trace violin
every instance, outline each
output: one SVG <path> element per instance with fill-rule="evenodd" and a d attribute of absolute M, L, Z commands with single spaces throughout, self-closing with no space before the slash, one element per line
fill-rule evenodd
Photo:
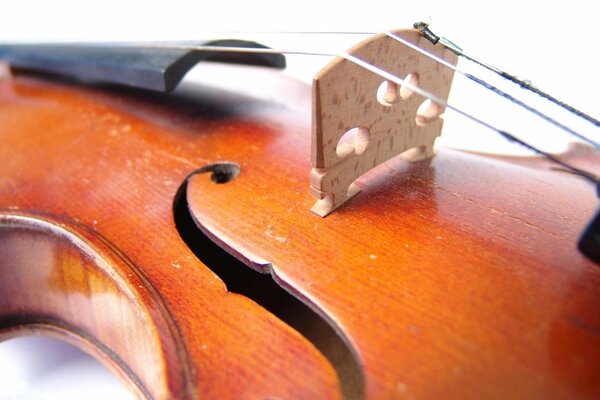
<path fill-rule="evenodd" d="M 245 399 L 532 398 L 596 398 L 600 394 L 599 267 L 576 247 L 598 204 L 594 184 L 544 156 L 501 156 L 430 146 L 442 129 L 441 113 L 452 106 L 448 97 L 453 72 L 411 50 L 405 58 L 381 57 L 382 50 L 407 49 L 392 37 L 393 33 L 454 65 L 459 57 L 440 43 L 431 43 L 418 28 L 371 36 L 324 68 L 311 86 L 282 75 L 283 56 L 250 42 L 212 42 L 194 47 L 133 47 L 0 47 L 0 58 L 5 62 L 0 84 L 0 330 L 1 340 L 31 333 L 62 339 L 93 355 L 115 373 L 137 398 L 162 399 L 228 398 Z M 581 143 L 556 156 L 567 165 L 593 172 L 598 165 L 597 149 Z M 362 68 L 349 57 L 374 55 L 388 70 L 414 67 L 420 81 L 409 83 L 405 73 L 390 76 Z M 432 95 L 441 96 L 434 114 L 416 112 Z M 199 61 L 197 79 L 179 83 L 188 65 Z M 238 53 L 237 48 L 264 49 L 259 53 Z M 387 81 L 389 97 L 376 92 Z M 155 62 L 135 64 L 151 53 Z M 350 130 L 355 135 L 349 143 L 341 139 Z M 205 58 L 228 63 L 210 65 Z M 390 116 L 399 128 L 388 128 Z"/>

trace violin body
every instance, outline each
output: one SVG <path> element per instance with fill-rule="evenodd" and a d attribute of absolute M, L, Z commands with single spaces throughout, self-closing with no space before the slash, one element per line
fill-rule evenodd
<path fill-rule="evenodd" d="M 362 193 L 324 219 L 309 212 L 314 200 L 308 189 L 310 166 L 310 87 L 268 70 L 245 68 L 241 93 L 201 83 L 188 85 L 172 95 L 87 85 L 47 76 L 17 73 L 0 81 L 0 338 L 33 333 L 53 335 L 79 346 L 109 366 L 141 398 L 333 399 L 338 398 L 597 398 L 600 394 L 600 270 L 576 250 L 576 239 L 595 210 L 594 188 L 579 177 L 559 171 L 542 159 L 497 157 L 439 148 L 435 157 L 413 163 L 396 157 L 358 179 Z M 236 259 L 246 264 L 240 276 L 255 275 L 271 281 L 308 306 L 316 316 L 289 324 L 276 310 L 279 300 L 256 300 L 233 289 L 215 271 L 237 275 Z M 205 66 L 206 82 L 228 82 L 241 72 Z M 342 342 L 318 340 L 321 318 Z M 579 150 L 565 155 L 593 165 L 596 152 Z"/>

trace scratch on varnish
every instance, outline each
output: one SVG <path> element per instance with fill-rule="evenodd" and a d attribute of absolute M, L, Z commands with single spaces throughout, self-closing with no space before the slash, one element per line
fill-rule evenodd
<path fill-rule="evenodd" d="M 579 328 L 584 330 L 595 335 L 599 335 L 600 337 L 600 326 L 595 326 L 572 315 L 567 315 L 566 318 L 568 321 Z"/>
<path fill-rule="evenodd" d="M 183 157 L 180 157 L 173 154 L 165 150 L 155 151 L 155 155 L 157 155 L 172 159 L 193 167 L 197 167 L 204 164 L 208 164 L 212 162 L 210 160 L 202 159 L 197 159 L 196 158 L 195 163 Z"/>
<path fill-rule="evenodd" d="M 276 240 L 277 241 L 281 243 L 286 243 L 287 241 L 287 239 L 285 237 L 276 235 L 274 233 L 272 230 L 269 229 L 265 231 L 265 234 L 266 236 Z"/>
<path fill-rule="evenodd" d="M 488 212 L 500 215 L 503 217 L 506 217 L 526 226 L 533 229 L 552 236 L 564 241 L 567 241 L 568 239 L 556 233 L 543 229 L 540 227 L 522 219 L 491 207 L 487 207 L 479 205 L 476 201 L 470 198 L 464 196 L 458 193 L 450 191 L 439 186 L 435 184 L 435 189 L 440 190 L 452 196 L 461 200 L 466 201 L 483 210 L 487 210 Z"/>

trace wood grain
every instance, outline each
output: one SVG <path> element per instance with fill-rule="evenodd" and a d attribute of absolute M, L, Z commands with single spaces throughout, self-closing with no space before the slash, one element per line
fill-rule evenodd
<path fill-rule="evenodd" d="M 53 221 L 38 215 L 5 213 L 0 219 L 0 269 L 2 276 L 0 283 L 0 326 L 7 338 L 23 334 L 47 334 L 64 339 L 90 352 L 110 368 L 140 396 L 156 398 L 186 397 L 186 382 L 190 381 L 190 366 L 179 336 L 162 303 L 140 273 L 114 252 L 94 234 L 75 224 L 63 220 Z M 96 242 L 98 248 L 90 248 L 89 242 Z"/>
<path fill-rule="evenodd" d="M 400 87 L 376 74 L 348 60 L 339 57 L 322 69 L 313 79 L 312 146 L 311 191 L 318 200 L 312 209 L 317 215 L 325 216 L 360 192 L 360 187 L 351 184 L 367 171 L 392 157 L 412 149 L 409 156 L 415 161 L 433 156 L 433 144 L 442 131 L 443 119 L 436 118 L 445 111 L 443 106 L 431 105 L 436 111 L 427 118 L 425 111 L 429 109 L 427 99 L 412 93 L 408 88 Z M 347 53 L 411 83 L 447 101 L 454 71 L 385 34 L 377 34 L 352 47 Z M 397 35 L 430 53 L 456 65 L 457 56 L 441 44 L 434 45 L 420 35 L 419 31 L 414 29 L 395 31 Z M 345 137 L 353 129 L 359 130 L 352 142 L 346 143 Z M 379 96 L 377 88 L 388 83 L 385 95 Z"/>
<path fill-rule="evenodd" d="M 0 304 L 25 321 L 48 321 L 48 308 L 62 326 L 78 326 L 85 347 L 115 343 L 115 351 L 141 383 L 155 372 L 162 378 L 144 385 L 146 391 L 167 398 L 341 398 L 338 381 L 328 361 L 304 338 L 247 298 L 228 293 L 220 280 L 192 254 L 179 237 L 172 220 L 172 205 L 177 189 L 190 173 L 207 164 L 226 161 L 240 165 L 240 174 L 228 183 L 217 185 L 205 174 L 194 175 L 188 186 L 189 207 L 201 229 L 255 269 L 271 272 L 280 284 L 323 314 L 349 343 L 362 365 L 367 399 L 410 398 L 596 398 L 600 395 L 599 270 L 576 251 L 574 241 L 595 207 L 594 189 L 580 178 L 552 170 L 548 164 L 483 156 L 441 149 L 433 159 L 412 164 L 395 157 L 358 180 L 363 192 L 327 218 L 320 218 L 308 211 L 314 199 L 307 189 L 310 160 L 310 89 L 269 71 L 244 70 L 243 85 L 236 81 L 240 70 L 205 67 L 206 81 L 232 83 L 236 92 L 191 86 L 172 97 L 103 88 L 89 88 L 19 75 L 0 82 L 0 200 L 4 218 L 30 216 L 65 228 L 110 262 L 101 269 L 73 245 L 36 231 L 1 231 L 2 259 L 0 270 L 21 288 L 1 286 Z M 98 302 L 100 279 L 107 274 L 111 296 L 135 315 L 136 327 L 149 320 L 147 336 L 159 365 L 139 367 L 129 354 L 139 339 L 110 334 L 114 318 Z M 17 309 L 29 294 L 13 295 L 21 291 L 55 299 L 44 309 Z M 40 271 L 59 271 L 60 293 L 45 280 L 35 278 Z M 153 314 L 150 299 L 160 300 L 165 313 Z M 173 365 L 172 350 L 191 366 Z M 44 261 L 37 272 L 31 269 L 31 257 Z M 156 337 L 154 326 L 173 326 Z M 120 278 L 135 269 L 141 278 Z M 94 314 L 94 319 L 72 311 L 82 309 Z M 85 287 L 84 293 L 73 297 L 73 287 Z M 114 368 L 120 368 L 116 358 L 109 358 Z M 23 268 L 12 268 L 14 258 Z M 598 158 L 594 151 L 586 161 Z"/>
<path fill-rule="evenodd" d="M 283 114 L 268 116 L 263 123 L 271 129 L 245 131 L 243 135 L 217 134 L 213 145 L 222 140 L 220 158 L 240 164 L 241 172 L 234 181 L 217 186 L 205 175 L 196 175 L 189 184 L 188 202 L 200 228 L 254 268 L 270 271 L 283 286 L 326 314 L 356 351 L 364 371 L 367 399 L 408 398 L 504 399 L 509 398 L 597 398 L 600 394 L 600 313 L 600 269 L 577 252 L 575 242 L 597 205 L 593 186 L 580 178 L 557 170 L 545 161 L 533 158 L 500 158 L 440 149 L 435 157 L 414 164 L 396 157 L 358 180 L 363 192 L 323 220 L 308 211 L 313 199 L 304 187 L 309 160 L 309 126 L 298 120 L 298 126 L 290 129 L 291 118 Z M 590 150 L 584 162 L 598 167 L 598 153 Z"/>
<path fill-rule="evenodd" d="M 201 263 L 182 240 L 174 225 L 172 206 L 178 188 L 191 171 L 218 157 L 222 150 L 209 144 L 216 131 L 241 127 L 238 121 L 217 117 L 233 110 L 205 100 L 191 101 L 174 98 L 171 106 L 165 104 L 170 98 L 143 93 L 88 89 L 18 75 L 0 82 L 0 206 L 3 224 L 0 234 L 0 310 L 5 337 L 44 330 L 73 341 L 112 366 L 137 392 L 158 399 L 227 398 L 244 399 L 341 398 L 338 378 L 328 361 L 305 338 L 244 296 L 228 293 L 220 279 Z M 11 218 L 30 218 L 31 224 L 14 226 Z M 259 129 L 248 122 L 246 130 Z M 57 232 L 69 231 L 70 237 Z M 44 224 L 48 229 L 35 228 Z"/>

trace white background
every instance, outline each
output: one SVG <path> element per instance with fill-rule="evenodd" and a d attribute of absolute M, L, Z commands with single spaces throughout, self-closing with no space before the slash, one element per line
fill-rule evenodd
<path fill-rule="evenodd" d="M 600 87 L 598 45 L 597 11 L 590 1 L 553 2 L 497 1 L 478 2 L 456 1 L 319 1 L 273 2 L 261 1 L 233 2 L 137 1 L 42 1 L 20 0 L 1 2 L 0 41 L 70 40 L 82 41 L 165 40 L 200 40 L 211 37 L 210 32 L 255 31 L 358 30 L 378 31 L 411 26 L 414 21 L 431 21 L 432 30 L 452 40 L 469 53 L 522 77 L 598 118 L 597 92 Z M 107 372 L 81 353 L 59 344 L 30 339 L 0 343 L 0 399 L 128 398 L 127 394 Z M 570 140 L 568 136 L 486 94 L 457 77 L 451 95 L 450 102 L 547 150 L 561 151 Z M 437 144 L 489 151 L 527 153 L 480 127 L 448 111 L 443 136 Z M 321 37 L 228 34 L 227 36 L 255 38 L 275 47 L 342 51 L 357 38 L 335 37 L 331 40 Z M 307 80 L 327 60 L 292 57 L 290 61 L 290 75 Z M 598 129 L 569 117 L 551 106 L 548 113 L 591 137 L 598 134 Z M 470 69 L 469 63 L 460 62 L 459 67 Z M 526 100 L 538 103 L 537 99 L 525 95 Z"/>

